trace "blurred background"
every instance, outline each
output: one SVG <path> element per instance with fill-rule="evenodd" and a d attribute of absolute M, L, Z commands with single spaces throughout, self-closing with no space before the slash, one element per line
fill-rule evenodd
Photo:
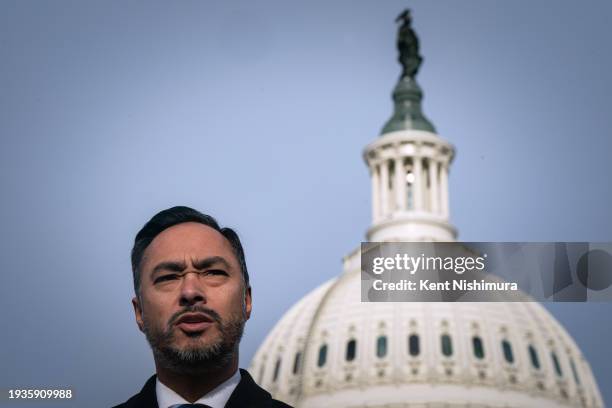
<path fill-rule="evenodd" d="M 581 3 L 554 0 L 498 2 L 482 0 L 453 1 L 213 2 L 31 2 L 0 0 L 0 254 L 3 266 L 1 290 L 0 389 L 71 387 L 76 398 L 62 406 L 112 406 L 135 394 L 154 371 L 151 350 L 135 324 L 130 300 L 133 294 L 129 254 L 136 232 L 157 211 L 175 205 L 188 205 L 215 216 L 222 225 L 234 227 L 243 239 L 253 286 L 254 309 L 241 345 L 241 366 L 245 367 L 271 327 L 293 303 L 322 282 L 341 273 L 341 257 L 359 245 L 370 222 L 370 179 L 361 155 L 364 146 L 376 138 L 392 110 L 390 95 L 400 73 L 395 46 L 395 16 L 410 6 L 424 61 L 417 79 L 425 92 L 424 111 L 439 133 L 458 150 L 450 175 L 450 215 L 462 241 L 612 241 L 612 173 L 610 124 L 612 3 L 602 0 Z M 607 402 L 612 401 L 612 359 L 608 344 L 612 336 L 612 303 L 545 305 L 572 335 L 590 363 Z"/>

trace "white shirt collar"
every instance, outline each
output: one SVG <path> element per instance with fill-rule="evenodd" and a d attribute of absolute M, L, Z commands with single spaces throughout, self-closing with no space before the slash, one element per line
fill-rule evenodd
<path fill-rule="evenodd" d="M 198 403 L 205 404 L 213 408 L 223 408 L 226 404 L 234 390 L 240 381 L 241 377 L 239 370 L 237 370 L 229 379 L 222 383 L 202 397 L 193 403 Z M 190 404 L 188 402 L 174 391 L 160 381 L 159 378 L 156 378 L 156 390 L 157 400 L 159 408 L 168 408 L 177 404 Z"/>

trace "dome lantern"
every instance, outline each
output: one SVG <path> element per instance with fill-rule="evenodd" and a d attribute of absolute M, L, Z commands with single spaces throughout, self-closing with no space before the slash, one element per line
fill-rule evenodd
<path fill-rule="evenodd" d="M 367 234 L 368 241 L 454 241 L 458 232 L 449 222 L 448 176 L 450 164 L 454 156 L 454 147 L 436 134 L 434 127 L 423 115 L 421 109 L 422 92 L 415 78 L 423 59 L 419 53 L 419 40 L 411 26 L 410 10 L 406 10 L 395 20 L 400 22 L 397 42 L 402 73 L 393 94 L 395 109 L 393 116 L 384 127 L 381 136 L 365 148 L 364 157 L 370 171 L 372 186 L 372 224 Z"/>

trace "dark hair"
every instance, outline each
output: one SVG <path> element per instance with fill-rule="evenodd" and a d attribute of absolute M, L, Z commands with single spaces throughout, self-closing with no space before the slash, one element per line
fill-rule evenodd
<path fill-rule="evenodd" d="M 166 229 L 178 224 L 189 222 L 196 222 L 210 227 L 219 232 L 228 240 L 232 247 L 241 269 L 245 284 L 245 287 L 249 288 L 249 279 L 244 252 L 239 238 L 236 232 L 230 228 L 221 228 L 214 218 L 189 207 L 183 206 L 177 206 L 161 211 L 152 217 L 142 228 L 137 234 L 135 238 L 134 245 L 131 252 L 131 261 L 132 267 L 134 288 L 136 295 L 139 295 L 140 283 L 140 266 L 144 252 L 157 235 Z"/>

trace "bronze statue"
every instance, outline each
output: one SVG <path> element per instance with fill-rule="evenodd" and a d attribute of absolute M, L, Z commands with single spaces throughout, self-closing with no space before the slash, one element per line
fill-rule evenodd
<path fill-rule="evenodd" d="M 419 54 L 419 40 L 411 26 L 411 17 L 410 10 L 406 9 L 396 18 L 395 22 L 402 22 L 398 29 L 397 45 L 399 53 L 399 61 L 403 68 L 401 77 L 407 77 L 414 78 L 419 68 L 423 58 Z"/>
<path fill-rule="evenodd" d="M 394 111 L 392 116 L 383 127 L 381 134 L 404 130 L 422 130 L 435 133 L 434 125 L 423 115 L 421 104 L 423 93 L 415 78 L 423 59 L 419 53 L 419 40 L 411 25 L 411 15 L 410 10 L 406 9 L 396 19 L 396 23 L 401 23 L 398 28 L 397 45 L 399 56 L 398 60 L 402 67 L 402 72 L 398 82 L 393 91 Z"/>

